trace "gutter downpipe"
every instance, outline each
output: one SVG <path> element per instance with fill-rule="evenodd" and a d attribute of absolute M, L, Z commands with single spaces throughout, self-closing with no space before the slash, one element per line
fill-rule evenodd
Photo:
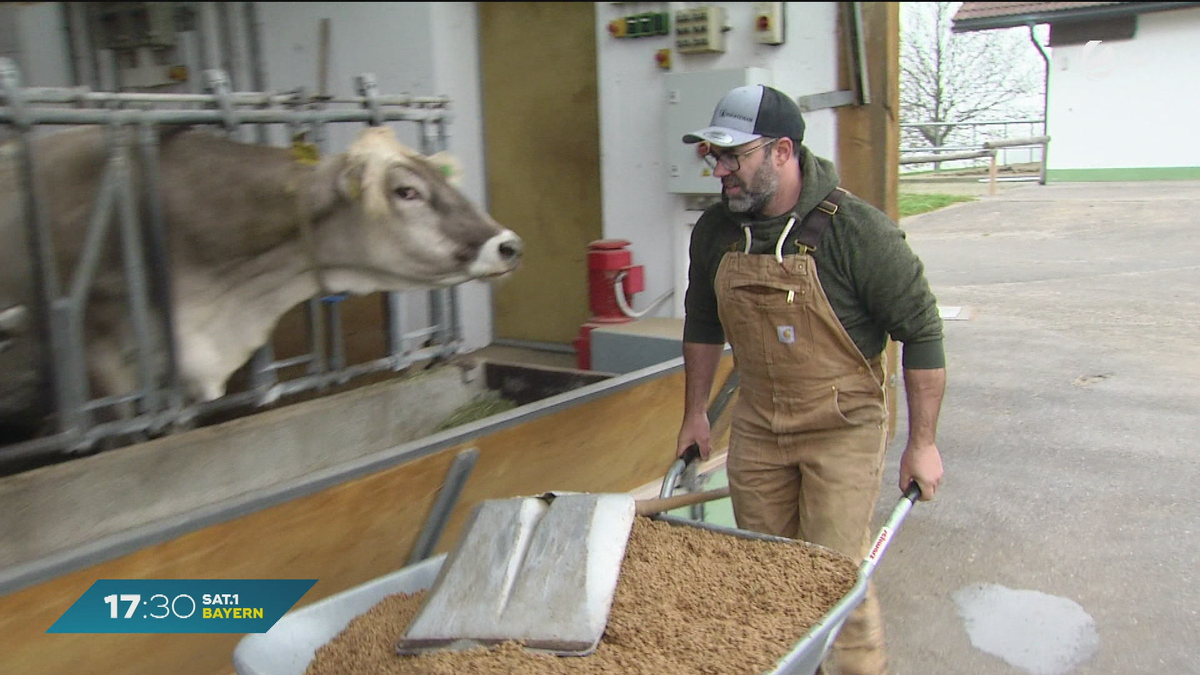
<path fill-rule="evenodd" d="M 1049 136 L 1048 120 L 1049 114 L 1048 101 L 1049 76 L 1051 67 L 1050 60 L 1043 46 L 1037 40 L 1035 34 L 1035 24 L 1030 23 L 1028 27 L 1031 41 L 1037 49 L 1045 64 L 1044 77 L 1043 100 L 1043 136 Z M 1048 151 L 1048 142 L 1043 144 L 1043 159 L 1039 184 L 1045 186 L 1047 181 Z"/>

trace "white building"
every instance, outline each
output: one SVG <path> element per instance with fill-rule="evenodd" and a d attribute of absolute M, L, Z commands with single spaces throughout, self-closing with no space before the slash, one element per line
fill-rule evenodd
<path fill-rule="evenodd" d="M 1195 126 L 1196 111 L 1200 105 L 1200 2 L 965 2 L 957 12 L 952 26 L 955 33 L 1050 24 L 1050 38 L 1044 47 L 1049 59 L 1045 131 L 1051 138 L 1047 153 L 1046 182 L 1200 179 L 1200 135 Z"/>

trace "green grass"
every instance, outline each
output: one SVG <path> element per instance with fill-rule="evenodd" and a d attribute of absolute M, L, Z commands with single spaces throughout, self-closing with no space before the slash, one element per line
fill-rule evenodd
<path fill-rule="evenodd" d="M 442 431 L 476 421 L 511 410 L 517 407 L 516 403 L 501 396 L 496 392 L 487 392 L 476 397 L 453 413 L 436 428 L 435 432 Z"/>
<path fill-rule="evenodd" d="M 945 194 L 928 194 L 906 193 L 901 192 L 898 197 L 898 205 L 900 217 L 905 217 L 933 211 L 959 202 L 974 201 L 976 197 Z"/>

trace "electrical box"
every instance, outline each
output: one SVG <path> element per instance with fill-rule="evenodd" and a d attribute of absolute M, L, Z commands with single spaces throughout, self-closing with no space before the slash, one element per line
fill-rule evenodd
<path fill-rule="evenodd" d="M 683 144 L 682 137 L 686 134 L 709 126 L 715 106 L 728 91 L 740 86 L 758 84 L 773 86 L 773 75 L 771 71 L 759 68 L 735 69 L 663 74 L 666 103 L 665 125 L 667 156 L 665 169 L 668 175 L 668 191 L 676 194 L 699 195 L 720 195 L 721 184 L 697 152 L 697 144 Z"/>
<path fill-rule="evenodd" d="M 93 38 L 98 48 L 112 50 L 122 89 L 149 88 L 171 85 L 188 79 L 187 70 L 179 61 L 176 19 L 176 2 L 116 2 L 112 3 L 87 3 L 93 24 Z"/>
<path fill-rule="evenodd" d="M 755 2 L 754 7 L 754 22 L 753 33 L 755 42 L 762 44 L 777 45 L 784 44 L 784 2 Z"/>
<path fill-rule="evenodd" d="M 725 9 L 719 6 L 702 6 L 675 11 L 676 50 L 681 54 L 715 52 L 722 53 L 726 51 L 724 32 L 726 18 Z"/>

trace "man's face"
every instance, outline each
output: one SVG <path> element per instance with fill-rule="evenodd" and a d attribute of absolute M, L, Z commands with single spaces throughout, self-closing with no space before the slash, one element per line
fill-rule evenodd
<path fill-rule="evenodd" d="M 726 150 L 712 149 L 719 158 L 714 169 L 714 175 L 722 180 L 722 201 L 732 213 L 760 213 L 773 199 L 778 189 L 780 177 L 778 171 L 770 160 L 773 147 L 776 139 L 757 139 L 749 143 Z M 730 170 L 730 165 L 737 166 L 736 170 Z"/>

